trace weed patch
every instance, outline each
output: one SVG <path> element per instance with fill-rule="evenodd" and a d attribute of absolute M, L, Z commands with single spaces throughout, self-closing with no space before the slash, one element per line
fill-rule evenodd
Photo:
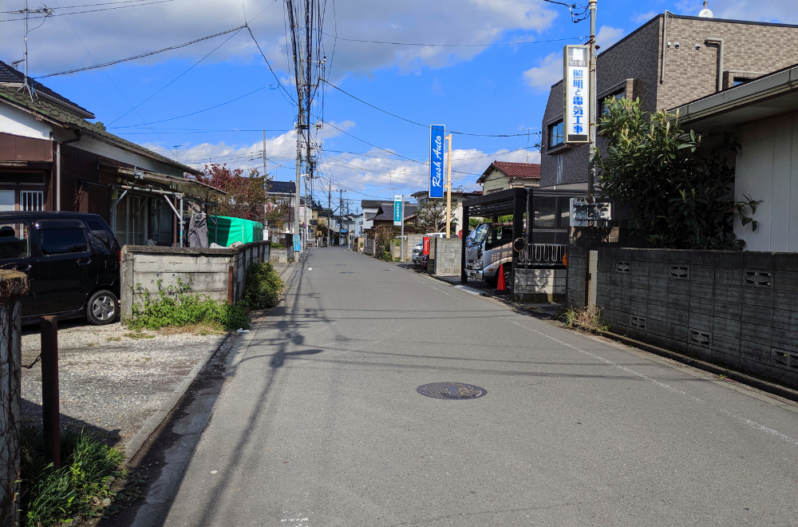
<path fill-rule="evenodd" d="M 21 507 L 22 525 L 26 527 L 48 527 L 63 522 L 71 522 L 71 518 L 78 514 L 87 517 L 99 516 L 102 510 L 110 505 L 114 494 L 110 489 L 110 482 L 113 478 L 125 477 L 126 471 L 119 467 L 124 457 L 122 453 L 83 433 L 65 432 L 61 438 L 61 449 L 62 467 L 56 470 L 52 464 L 46 464 L 44 459 L 42 433 L 39 429 L 25 428 L 22 433 L 23 440 L 21 478 Z"/>
<path fill-rule="evenodd" d="M 284 284 L 270 262 L 254 262 L 248 266 L 245 283 L 243 302 L 253 309 L 263 309 L 275 306 L 280 301 L 280 295 L 284 288 Z"/>
<path fill-rule="evenodd" d="M 155 335 L 144 333 L 140 331 L 135 331 L 137 332 L 130 332 L 123 335 L 126 337 L 132 339 L 151 339 L 155 338 Z"/>
<path fill-rule="evenodd" d="M 204 295 L 192 293 L 190 284 L 185 284 L 179 281 L 177 286 L 169 286 L 164 288 L 159 280 L 158 284 L 158 296 L 156 297 L 138 285 L 138 292 L 142 297 L 142 304 L 133 306 L 133 316 L 129 326 L 133 330 L 151 329 L 155 331 L 168 326 L 180 327 L 203 323 L 218 323 L 226 330 L 234 330 L 240 328 L 249 328 L 250 318 L 242 305 L 229 305 L 225 303 L 216 301 Z"/>
<path fill-rule="evenodd" d="M 111 337 L 107 338 L 107 341 L 111 342 L 112 341 L 121 341 L 121 338 L 119 337 Z"/>
<path fill-rule="evenodd" d="M 567 326 L 572 327 L 577 326 L 593 330 L 602 333 L 609 330 L 609 325 L 603 319 L 600 310 L 594 306 L 579 308 L 566 308 L 557 318 Z"/>

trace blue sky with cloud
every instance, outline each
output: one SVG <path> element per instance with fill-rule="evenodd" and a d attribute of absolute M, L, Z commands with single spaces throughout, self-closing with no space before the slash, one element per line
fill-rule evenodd
<path fill-rule="evenodd" d="M 540 156 L 534 147 L 550 85 L 561 78 L 561 46 L 580 42 L 589 32 L 588 21 L 572 24 L 566 8 L 538 0 L 406 0 L 399 2 L 364 0 L 327 0 L 325 48 L 332 68 L 327 75 L 332 83 L 376 106 L 420 123 L 445 123 L 449 129 L 482 134 L 527 134 L 508 138 L 455 136 L 454 184 L 470 188 L 493 159 L 536 162 Z M 295 111 L 282 93 L 246 30 L 159 55 L 105 69 L 43 80 L 45 84 L 94 112 L 110 131 L 188 163 L 226 162 L 235 167 L 260 166 L 261 130 L 266 128 L 269 171 L 278 180 L 294 179 Z M 33 76 L 95 64 L 177 44 L 241 25 L 246 10 L 253 31 L 281 81 L 288 79 L 283 1 L 276 0 L 174 0 L 129 8 L 50 18 L 30 35 L 30 68 Z M 320 176 L 333 180 L 333 189 L 344 188 L 348 199 L 392 198 L 394 193 L 410 193 L 426 188 L 425 166 L 372 147 L 367 142 L 422 162 L 427 160 L 428 130 L 382 113 L 330 88 L 325 95 L 324 117 L 351 136 L 327 126 L 320 131 L 323 142 Z M 695 16 L 701 8 L 702 0 L 598 0 L 598 41 L 605 48 L 663 10 Z M 795 0 L 772 0 L 765 4 L 751 0 L 709 0 L 716 17 L 798 23 Z M 22 57 L 22 22 L 1 22 L 0 60 L 10 63 Z M 448 46 L 408 46 L 347 41 L 342 39 L 437 44 Z M 22 0 L 3 0 L 0 12 L 24 8 Z M 50 7 L 72 6 L 75 0 L 48 1 Z M 6 13 L 1 20 L 16 18 Z"/>

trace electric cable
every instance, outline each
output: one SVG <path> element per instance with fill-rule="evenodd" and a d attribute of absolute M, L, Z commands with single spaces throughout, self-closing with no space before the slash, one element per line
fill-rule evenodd
<path fill-rule="evenodd" d="M 156 0 L 150 2 L 107 8 L 83 11 L 58 14 L 53 14 L 42 16 L 29 17 L 29 19 L 34 19 L 52 17 L 64 16 L 81 14 L 129 8 L 133 7 L 137 7 L 155 4 L 168 3 L 175 0 Z M 19 18 L 0 20 L 1 23 L 25 20 L 25 17 Z"/>
<path fill-rule="evenodd" d="M 352 42 L 376 44 L 411 46 L 426 47 L 487 47 L 510 46 L 557 42 L 571 40 L 582 40 L 587 37 L 571 37 L 558 39 L 535 41 L 526 41 L 511 43 L 472 44 L 439 44 L 417 43 L 398 42 L 347 38 L 323 33 L 326 36 L 340 40 Z"/>

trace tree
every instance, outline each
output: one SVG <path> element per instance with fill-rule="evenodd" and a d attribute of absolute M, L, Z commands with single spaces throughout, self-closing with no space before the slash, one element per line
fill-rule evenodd
<path fill-rule="evenodd" d="M 608 111 L 600 120 L 599 133 L 610 141 L 604 157 L 597 148 L 593 154 L 592 163 L 598 169 L 602 196 L 623 205 L 629 212 L 637 233 L 644 235 L 652 246 L 689 249 L 742 249 L 744 242 L 736 239 L 733 230 L 734 218 L 740 218 L 743 225 L 751 224 L 755 231 L 757 224 L 747 213 L 748 209 L 754 214 L 758 202 L 746 196 L 744 201 L 735 201 L 731 195 L 736 171 L 730 161 L 740 147 L 735 138 L 726 134 L 715 147 L 699 150 L 703 137 L 692 130 L 686 132 L 681 129 L 678 117 L 663 110 L 652 114 L 641 110 L 639 100 L 609 99 L 605 101 Z"/>
<path fill-rule="evenodd" d="M 446 228 L 446 204 L 443 200 L 437 199 L 428 199 L 425 204 L 418 208 L 416 214 L 416 225 L 419 231 L 432 233 L 445 232 Z M 451 230 L 450 234 L 457 232 L 457 224 L 454 217 L 451 217 Z"/>
<path fill-rule="evenodd" d="M 224 164 L 211 164 L 205 166 L 204 174 L 197 179 L 202 182 L 224 191 L 226 195 L 212 198 L 219 203 L 219 215 L 241 218 L 260 222 L 267 220 L 281 228 L 283 218 L 288 210 L 289 205 L 276 203 L 275 198 L 268 196 L 267 191 L 271 181 L 266 177 L 261 176 L 257 168 L 250 169 L 248 175 L 244 176 L 244 170 L 239 168 L 232 170 Z"/>

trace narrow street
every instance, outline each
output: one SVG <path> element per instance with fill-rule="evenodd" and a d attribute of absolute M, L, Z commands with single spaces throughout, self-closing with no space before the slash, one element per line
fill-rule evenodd
<path fill-rule="evenodd" d="M 315 249 L 294 273 L 283 301 L 258 328 L 249 346 L 231 359 L 230 374 L 162 523 L 168 526 L 445 526 L 554 525 L 559 526 L 798 525 L 798 406 L 669 361 L 520 315 L 498 302 L 473 295 L 426 276 L 338 248 Z M 440 400 L 418 394 L 417 387 L 434 382 L 462 382 L 484 388 L 486 396 L 467 400 Z"/>

